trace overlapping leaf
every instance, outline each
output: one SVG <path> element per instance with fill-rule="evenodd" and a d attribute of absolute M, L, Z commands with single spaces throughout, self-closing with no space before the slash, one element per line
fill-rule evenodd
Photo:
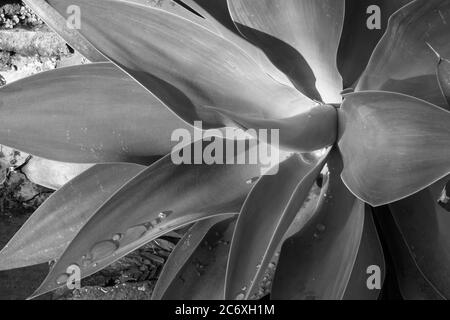
<path fill-rule="evenodd" d="M 58 162 L 36 157 L 32 157 L 21 170 L 26 176 L 32 182 L 50 189 L 57 190 L 74 178 L 94 165 L 90 164 L 78 164 Z"/>
<path fill-rule="evenodd" d="M 251 182 L 261 174 L 261 164 L 238 164 L 234 165 L 212 164 L 194 165 L 186 163 L 175 165 L 171 156 L 178 155 L 181 151 L 184 155 L 193 150 L 207 151 L 212 143 L 199 141 L 161 159 L 127 183 L 98 210 L 81 230 L 55 265 L 41 287 L 35 293 L 41 294 L 58 287 L 66 276 L 66 270 L 70 265 L 77 264 L 81 269 L 82 278 L 92 274 L 146 243 L 170 231 L 194 222 L 225 213 L 232 213 L 238 211 L 251 187 Z M 226 164 L 231 160 L 237 161 L 237 157 L 249 156 L 257 146 L 234 153 L 225 155 L 223 160 Z M 197 157 L 194 151 L 191 160 Z"/>
<path fill-rule="evenodd" d="M 132 76 L 183 119 L 190 124 L 197 120 L 203 120 L 205 129 L 215 127 L 222 127 L 228 124 L 209 106 L 249 115 L 273 118 L 287 117 L 300 113 L 305 105 L 310 106 L 312 102 L 294 89 L 278 83 L 265 73 L 254 60 L 237 46 L 216 34 L 199 25 L 163 10 L 127 2 L 99 0 L 94 2 L 86 0 L 50 0 L 51 4 L 63 15 L 68 5 L 78 5 L 82 12 L 80 33 L 106 56 Z"/>
<path fill-rule="evenodd" d="M 423 99 L 441 107 L 448 108 L 447 104 L 441 93 L 436 76 L 436 57 L 429 45 L 431 46 L 444 57 L 450 56 L 450 44 L 448 37 L 450 30 L 450 3 L 446 0 L 415 0 L 394 14 L 390 19 L 387 31 L 373 53 L 368 65 L 357 86 L 357 91 L 370 90 L 379 90 L 403 93 Z"/>
<path fill-rule="evenodd" d="M 450 112 L 418 99 L 396 93 L 382 92 L 360 92 L 347 95 L 339 112 L 340 132 L 339 146 L 344 158 L 344 167 L 342 178 L 349 189 L 361 199 L 375 206 L 386 204 L 409 196 L 429 186 L 446 175 L 450 172 Z"/>
<path fill-rule="evenodd" d="M 336 67 L 336 59 L 344 18 L 344 10 L 345 4 L 343 0 L 325 0 L 321 1 L 309 0 L 287 0 L 279 2 L 267 0 L 254 0 L 250 1 L 238 0 L 228 0 L 230 11 L 239 31 L 251 41 L 259 46 L 276 66 L 287 75 L 298 89 L 312 99 L 333 103 L 341 101 L 339 93 L 342 89 L 342 80 Z"/>
<path fill-rule="evenodd" d="M 450 60 L 443 58 L 441 58 L 438 64 L 438 69 L 437 73 L 440 87 L 443 94 L 447 102 L 447 110 L 450 110 Z"/>
<path fill-rule="evenodd" d="M 75 28 L 68 28 L 68 20 L 60 15 L 57 11 L 52 8 L 46 0 L 24 0 L 23 2 L 30 8 L 51 28 L 75 49 L 92 62 L 104 62 L 108 60 L 100 53 L 87 41 L 79 33 Z M 74 7 L 67 9 L 71 15 L 77 12 L 72 10 Z"/>
<path fill-rule="evenodd" d="M 227 258 L 230 250 L 230 244 L 235 226 L 235 219 L 229 219 L 219 223 L 209 230 L 200 245 L 199 245 L 179 272 L 174 280 L 164 293 L 162 299 L 173 300 L 224 300 L 224 288 Z"/>
<path fill-rule="evenodd" d="M 373 51 L 386 30 L 388 19 L 391 15 L 403 6 L 413 0 L 345 0 L 345 20 L 337 58 L 339 70 L 343 78 L 344 88 L 354 87 L 357 81 L 366 67 Z M 371 27 L 374 23 L 376 28 Z M 376 25 L 379 21 L 379 27 Z"/>
<path fill-rule="evenodd" d="M 0 88 L 0 143 L 28 153 L 45 158 L 64 162 L 87 163 L 112 162 L 133 162 L 143 164 L 151 163 L 155 156 L 166 155 L 174 144 L 170 140 L 173 130 L 180 128 L 191 130 L 189 126 L 182 121 L 132 79 L 111 63 L 98 63 L 57 69 L 28 77 Z"/>
<path fill-rule="evenodd" d="M 386 274 L 386 271 L 382 247 L 380 242 L 372 215 L 372 209 L 366 208 L 365 214 L 364 227 L 359 250 L 343 299 L 346 300 L 376 300 L 379 298 Z M 378 280 L 377 277 L 379 275 L 372 272 L 378 272 L 378 269 L 368 269 L 371 267 L 379 267 L 380 274 Z M 379 281 L 380 288 L 372 287 L 377 283 L 372 283 L 372 281 Z"/>
<path fill-rule="evenodd" d="M 260 282 L 266 269 L 282 239 L 307 197 L 314 182 L 325 164 L 327 156 L 314 163 L 306 163 L 299 156 L 295 155 L 281 163 L 276 174 L 263 176 L 252 190 L 245 202 L 239 216 L 230 251 L 230 256 L 228 262 L 225 295 L 225 299 L 232 299 L 241 294 L 248 300 L 255 292 L 255 288 Z"/>
<path fill-rule="evenodd" d="M 318 211 L 301 231 L 284 242 L 273 284 L 271 297 L 275 299 L 342 299 L 346 291 L 357 257 L 364 225 L 364 203 L 354 197 L 342 183 L 339 175 L 343 166 L 339 154 L 334 150 L 328 163 L 330 174 L 328 189 L 317 210 Z"/>
<path fill-rule="evenodd" d="M 450 238 L 448 235 L 448 228 L 450 228 L 450 220 L 449 213 L 438 204 L 439 197 L 446 183 L 450 180 L 450 176 L 441 180 L 431 187 L 403 200 L 393 203 L 389 205 L 391 211 L 395 222 L 404 240 L 408 250 L 418 269 L 423 276 L 438 293 L 446 298 L 450 298 L 450 270 L 449 266 L 450 260 Z"/>
<path fill-rule="evenodd" d="M 158 281 L 153 291 L 152 300 L 158 300 L 162 298 L 169 299 L 185 298 L 186 299 L 198 299 L 202 297 L 209 300 L 215 297 L 219 298 L 223 296 L 223 288 L 225 276 L 225 269 L 228 252 L 222 252 L 222 249 L 229 250 L 225 247 L 219 247 L 214 243 L 220 238 L 222 244 L 231 240 L 232 232 L 234 228 L 234 223 L 230 224 L 234 219 L 230 220 L 231 215 L 228 214 L 198 222 L 185 234 L 171 254 L 158 278 Z M 228 239 L 224 239 L 221 233 L 217 234 L 218 230 L 225 226 L 229 228 Z M 201 262 L 205 257 L 209 262 Z M 214 256 L 218 259 L 216 261 L 212 260 Z M 225 257 L 219 257 L 221 253 Z M 209 295 L 211 291 L 214 295 Z M 212 241 L 213 236 L 216 240 Z"/>
<path fill-rule="evenodd" d="M 444 299 L 444 297 L 422 272 L 416 262 L 414 254 L 408 246 L 406 240 L 402 235 L 395 221 L 392 216 L 388 206 L 376 208 L 376 217 L 380 224 L 383 237 L 386 241 L 389 252 L 393 259 L 393 263 L 395 270 L 395 281 L 397 282 L 402 298 L 408 300 L 437 300 Z M 423 217 L 428 218 L 428 214 Z"/>
<path fill-rule="evenodd" d="M 227 0 L 215 0 L 214 2 L 209 0 L 183 0 L 184 3 L 204 17 L 208 25 L 204 25 L 211 30 L 218 33 L 223 37 L 236 45 L 242 49 L 256 61 L 263 69 L 268 74 L 277 81 L 292 87 L 292 83 L 279 69 L 278 70 L 260 48 L 251 43 L 240 34 L 232 21 L 228 7 Z"/>
<path fill-rule="evenodd" d="M 337 113 L 335 107 L 330 105 L 318 105 L 309 109 L 298 115 L 288 118 L 275 120 L 255 118 L 243 116 L 238 113 L 234 113 L 218 110 L 216 109 L 219 114 L 223 114 L 225 118 L 229 119 L 232 124 L 257 138 L 261 138 L 266 139 L 265 135 L 261 135 L 261 130 L 267 130 L 271 133 L 278 132 L 276 143 L 280 145 L 283 149 L 295 150 L 297 152 L 312 152 L 329 146 L 335 143 L 337 130 Z"/>
<path fill-rule="evenodd" d="M 146 167 L 134 164 L 98 164 L 84 172 L 52 195 L 39 207 L 0 253 L 0 270 L 13 269 L 47 262 L 58 258 L 80 230 L 103 203 L 116 191 Z"/>

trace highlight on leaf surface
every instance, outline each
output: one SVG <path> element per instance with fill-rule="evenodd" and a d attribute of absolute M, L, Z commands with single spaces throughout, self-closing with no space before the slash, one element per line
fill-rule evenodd
<path fill-rule="evenodd" d="M 374 206 L 378 206 L 399 200 L 409 196 L 425 188 L 450 173 L 450 112 L 419 99 L 396 93 L 369 91 L 355 93 L 347 95 L 339 111 L 339 145 L 344 161 L 344 168 L 342 174 L 342 178 L 347 187 L 362 200 Z"/>

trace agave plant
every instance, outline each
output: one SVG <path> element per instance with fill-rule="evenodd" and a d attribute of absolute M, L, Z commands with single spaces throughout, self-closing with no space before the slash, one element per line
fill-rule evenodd
<path fill-rule="evenodd" d="M 264 280 L 273 299 L 377 299 L 386 273 L 384 253 L 392 259 L 399 288 L 404 298 L 446 298 L 450 296 L 450 215 L 438 200 L 447 199 L 450 164 L 450 0 L 184 0 L 180 1 L 108 0 L 30 0 L 24 1 L 52 28 L 93 63 L 45 72 L 0 88 L 0 143 L 34 155 L 59 162 L 95 164 L 55 192 L 33 215 L 0 253 L 1 271 L 55 260 L 50 272 L 33 297 L 67 284 L 69 266 L 77 265 L 85 278 L 139 247 L 175 229 L 191 226 L 169 257 L 152 296 L 156 299 L 253 299 L 269 293 L 260 284 Z M 171 133 L 178 128 L 193 130 L 194 121 L 202 121 L 204 129 L 279 129 L 279 148 L 286 154 L 272 173 L 261 175 L 261 165 L 173 164 Z M 368 7 L 374 5 L 382 9 L 380 28 L 367 28 Z M 207 148 L 215 139 L 198 140 L 180 149 L 183 153 L 194 148 Z M 307 201 L 316 181 L 321 187 L 318 201 Z M 251 151 L 251 147 L 223 157 L 232 160 Z M 69 28 L 67 21 L 79 18 L 79 28 Z M 370 276 L 378 270 L 382 273 L 378 282 Z M 274 274 L 270 285 L 266 274 Z M 387 244 L 383 250 L 380 239 Z"/>

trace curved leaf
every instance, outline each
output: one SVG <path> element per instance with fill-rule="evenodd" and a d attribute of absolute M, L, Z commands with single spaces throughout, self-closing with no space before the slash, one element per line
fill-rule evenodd
<path fill-rule="evenodd" d="M 61 286 L 58 279 L 66 274 L 66 269 L 73 264 L 80 266 L 82 278 L 88 276 L 100 270 L 144 244 L 168 232 L 194 222 L 222 214 L 238 211 L 250 189 L 252 181 L 261 174 L 261 164 L 241 164 L 233 165 L 211 164 L 201 164 L 193 165 L 185 163 L 178 165 L 174 164 L 172 157 L 180 153 L 187 154 L 194 150 L 193 159 L 198 150 L 203 151 L 212 143 L 198 141 L 163 158 L 131 180 L 118 191 L 102 206 L 97 211 L 77 235 L 57 262 L 44 282 L 34 295 L 39 295 Z M 237 157 L 250 156 L 257 147 L 248 149 L 231 154 L 224 155 L 223 163 L 229 163 L 232 159 L 236 164 Z"/>
<path fill-rule="evenodd" d="M 261 178 L 249 194 L 241 210 L 233 237 L 227 269 L 225 292 L 225 299 L 234 299 L 242 294 L 248 300 L 254 293 L 263 276 L 265 271 L 284 235 L 302 206 L 325 163 L 327 156 L 314 163 L 305 163 L 299 156 L 295 155 L 280 164 L 278 171 L 275 175 L 266 175 Z"/>
<path fill-rule="evenodd" d="M 370 208 L 366 208 L 365 214 L 364 227 L 360 245 L 353 270 L 346 289 L 343 299 L 346 300 L 377 300 L 380 294 L 381 288 L 383 285 L 386 274 L 386 269 L 384 260 L 383 249 L 380 242 L 372 215 L 373 213 Z M 381 272 L 380 289 L 370 289 L 367 285 L 369 276 L 373 273 L 368 273 L 368 267 L 375 266 L 379 267 Z"/>
<path fill-rule="evenodd" d="M 408 246 L 398 228 L 387 206 L 382 206 L 384 207 L 376 208 L 377 218 L 381 226 L 381 230 L 390 254 L 395 259 L 392 259 L 395 270 L 395 278 L 398 284 L 399 290 L 403 298 L 407 300 L 442 300 L 445 298 L 432 284 L 421 271 L 416 262 L 413 253 Z"/>
<path fill-rule="evenodd" d="M 406 197 L 425 188 L 450 173 L 450 112 L 418 99 L 400 94 L 385 92 L 360 92 L 347 95 L 339 112 L 340 134 L 339 147 L 343 155 L 344 167 L 342 178 L 349 189 L 361 199 L 375 206 L 390 203 Z"/>
<path fill-rule="evenodd" d="M 438 69 L 437 73 L 440 87 L 443 94 L 447 102 L 447 110 L 450 110 L 450 60 L 445 59 L 441 58 L 438 65 Z"/>
<path fill-rule="evenodd" d="M 109 61 L 100 53 L 87 41 L 83 38 L 75 28 L 69 28 L 67 24 L 67 19 L 63 17 L 55 10 L 50 6 L 46 0 L 23 0 L 23 2 L 37 14 L 45 23 L 48 26 L 55 31 L 58 35 L 89 60 L 93 62 L 104 62 Z M 71 10 L 68 11 L 73 14 Z"/>
<path fill-rule="evenodd" d="M 266 139 L 266 135 L 261 135 L 261 130 L 268 130 L 272 133 L 277 131 L 278 137 L 276 143 L 280 145 L 283 149 L 294 150 L 298 152 L 310 152 L 322 149 L 334 144 L 336 140 L 337 126 L 337 112 L 334 106 L 321 104 L 306 110 L 302 113 L 293 117 L 276 120 L 262 119 L 248 117 L 235 113 L 218 110 L 216 108 L 218 114 L 222 114 L 226 118 L 236 127 L 241 129 L 258 139 L 259 138 Z"/>
<path fill-rule="evenodd" d="M 94 2 L 89 0 L 49 0 L 59 12 L 64 13 L 67 6 L 73 4 L 80 6 L 82 12 L 80 32 L 105 55 L 139 82 L 189 124 L 201 119 L 205 129 L 228 126 L 216 112 L 208 106 L 249 115 L 272 118 L 287 117 L 297 114 L 313 103 L 293 88 L 282 85 L 265 74 L 255 61 L 237 46 L 209 30 L 187 20 L 162 10 L 126 2 L 99 0 Z"/>
<path fill-rule="evenodd" d="M 110 63 L 96 63 L 58 69 L 45 72 L 23 79 L 0 88 L 0 143 L 36 156 L 63 162 L 88 163 L 111 162 L 133 162 L 143 164 L 151 163 L 155 157 L 170 152 L 172 144 L 170 138 L 173 130 L 180 128 L 192 129 L 169 111 L 156 99 L 119 69 Z"/>
<path fill-rule="evenodd" d="M 32 157 L 21 170 L 26 176 L 32 182 L 50 189 L 57 190 L 74 178 L 93 166 L 92 164 L 80 164 L 68 163 L 53 161 L 37 157 Z"/>
<path fill-rule="evenodd" d="M 443 296 L 448 299 L 450 295 L 450 238 L 447 233 L 450 227 L 450 217 L 448 212 L 438 204 L 439 196 L 445 185 L 450 179 L 450 175 L 431 187 L 403 200 L 389 205 L 394 220 L 415 263 L 425 279 L 429 282 L 432 287 Z"/>
<path fill-rule="evenodd" d="M 228 0 L 231 15 L 239 31 L 253 43 L 260 47 L 274 64 L 287 75 L 298 89 L 312 99 L 333 103 L 341 101 L 342 81 L 336 66 L 336 59 L 344 18 L 344 0 L 286 0 L 282 1 L 258 0 L 247 1 L 243 0 Z"/>
<path fill-rule="evenodd" d="M 292 86 L 291 81 L 278 69 L 274 66 L 261 49 L 248 41 L 240 34 L 232 21 L 228 7 L 227 0 L 217 0 L 213 1 L 207 0 L 183 0 L 184 3 L 206 19 L 209 25 L 204 27 L 216 32 L 229 41 L 235 44 L 242 49 L 258 63 L 264 71 L 277 81 L 289 86 Z"/>
<path fill-rule="evenodd" d="M 317 212 L 302 230 L 284 242 L 274 280 L 271 295 L 272 299 L 342 299 L 344 295 L 354 267 L 361 241 L 364 223 L 364 203 L 355 198 L 342 183 L 339 174 L 342 168 L 340 157 L 337 151 L 332 151 L 328 165 L 330 173 L 328 191 L 324 194 L 324 198 L 319 205 Z"/>
<path fill-rule="evenodd" d="M 196 249 L 180 271 L 165 293 L 162 298 L 168 300 L 223 300 L 224 296 L 224 289 L 226 266 L 231 241 L 235 227 L 235 219 L 229 219 L 218 224 L 208 231 L 202 242 Z"/>
<path fill-rule="evenodd" d="M 230 218 L 230 215 L 223 215 L 217 217 L 197 222 L 184 236 L 178 243 L 166 262 L 159 276 L 152 294 L 152 300 L 159 300 L 165 295 L 169 295 L 173 294 L 180 295 L 182 291 L 178 288 L 174 289 L 177 285 L 173 285 L 173 282 L 179 282 L 181 278 L 177 278 L 178 273 L 184 279 L 183 274 L 186 275 L 187 264 L 189 260 L 194 260 L 190 257 L 199 253 L 202 249 L 198 248 L 213 227 L 222 221 Z M 187 290 L 189 293 L 189 299 L 196 295 L 196 290 Z M 181 286 L 184 288 L 188 287 L 185 280 Z M 169 287 L 172 287 L 172 293 L 166 293 Z M 203 277 L 202 282 L 212 282 L 210 278 L 206 281 Z M 206 247 L 209 248 L 210 244 L 206 242 Z M 216 285 L 214 281 L 212 285 Z"/>
<path fill-rule="evenodd" d="M 345 19 L 337 59 L 338 67 L 343 79 L 344 88 L 354 87 L 357 81 L 365 69 L 373 51 L 381 38 L 384 34 L 387 26 L 388 18 L 399 9 L 413 0 L 345 0 Z M 373 6 L 377 6 L 380 10 L 380 29 L 369 28 L 368 23 L 377 23 L 373 19 L 377 17 L 376 12 Z"/>
<path fill-rule="evenodd" d="M 372 90 L 392 91 L 406 94 L 420 98 L 439 106 L 448 108 L 447 104 L 441 93 L 436 76 L 436 57 L 428 45 L 432 46 L 438 52 L 444 56 L 450 56 L 450 43 L 448 39 L 450 35 L 450 3 L 446 0 L 415 0 L 398 11 L 390 18 L 387 31 L 376 48 L 357 86 L 357 91 Z"/>
<path fill-rule="evenodd" d="M 64 186 L 52 195 L 38 208 L 0 253 L 0 270 L 13 269 L 47 262 L 58 258 L 80 230 L 87 222 L 99 207 L 116 191 L 146 167 L 134 164 L 98 164 L 87 170 Z"/>

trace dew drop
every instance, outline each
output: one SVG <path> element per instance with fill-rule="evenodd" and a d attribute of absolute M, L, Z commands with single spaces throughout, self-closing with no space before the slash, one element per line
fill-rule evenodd
<path fill-rule="evenodd" d="M 241 290 L 245 292 L 247 289 L 247 287 L 245 285 L 244 288 L 243 286 Z"/>
<path fill-rule="evenodd" d="M 56 282 L 59 286 L 60 285 L 66 284 L 69 277 L 69 275 L 65 273 L 63 274 L 62 274 L 57 278 Z"/>
<path fill-rule="evenodd" d="M 118 248 L 118 247 L 117 243 L 109 240 L 105 241 L 103 241 L 98 243 L 93 246 L 90 252 L 92 256 L 93 260 L 97 260 L 105 258 L 110 255 L 114 253 Z"/>
<path fill-rule="evenodd" d="M 244 293 L 240 293 L 236 296 L 236 300 L 244 300 L 245 296 Z"/>
<path fill-rule="evenodd" d="M 119 234 L 115 234 L 112 238 L 113 241 L 118 241 L 122 238 L 122 234 L 118 233 Z"/>
<path fill-rule="evenodd" d="M 322 224 L 318 224 L 316 227 L 317 231 L 322 232 L 324 232 L 326 230 L 326 226 Z"/>

